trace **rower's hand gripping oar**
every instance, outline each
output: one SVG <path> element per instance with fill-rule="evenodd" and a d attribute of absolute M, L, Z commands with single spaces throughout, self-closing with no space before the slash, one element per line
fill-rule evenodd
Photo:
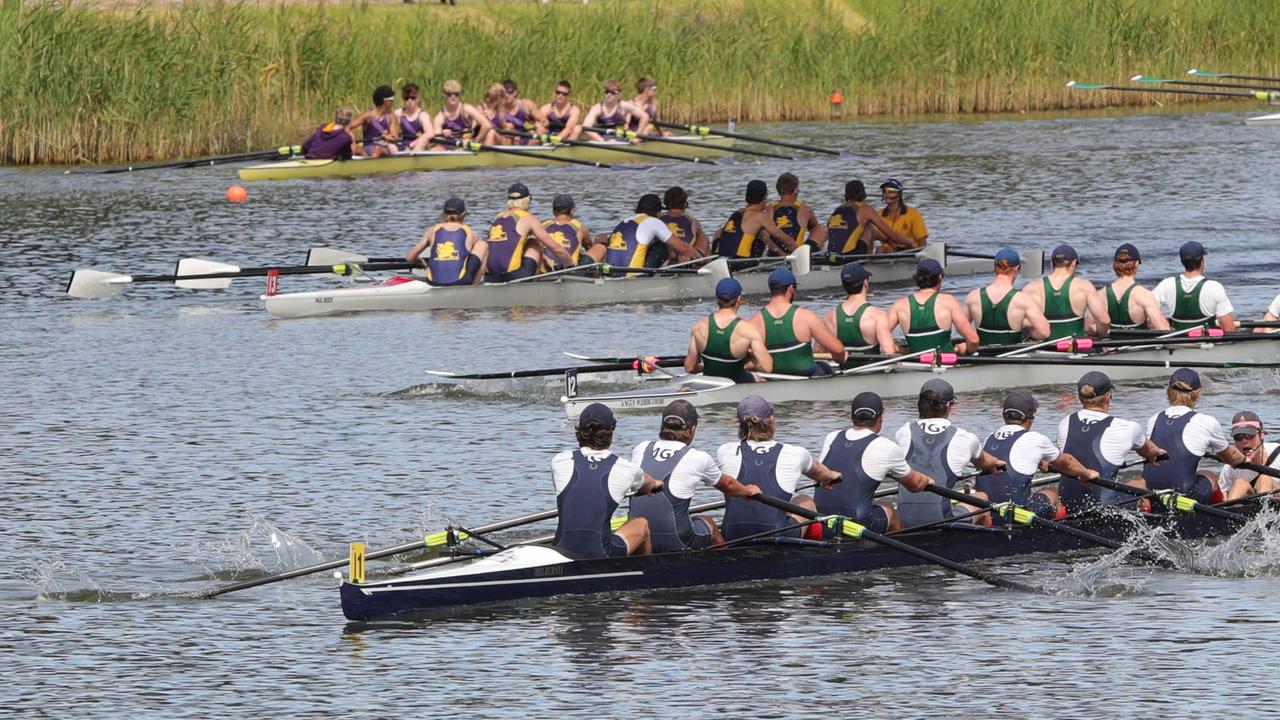
<path fill-rule="evenodd" d="M 1174 510 L 1189 513 L 1194 512 L 1240 524 L 1244 524 L 1249 519 L 1244 516 L 1209 505 L 1200 503 L 1192 498 L 1170 491 L 1152 491 L 1101 478 L 1095 478 L 1086 482 L 1108 489 L 1161 503 Z"/>

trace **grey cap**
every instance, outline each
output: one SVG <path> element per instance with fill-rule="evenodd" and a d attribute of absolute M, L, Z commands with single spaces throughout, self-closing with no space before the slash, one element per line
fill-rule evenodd
<path fill-rule="evenodd" d="M 950 403 L 954 401 L 954 389 L 950 383 L 940 378 L 934 378 L 925 382 L 921 387 L 919 394 L 920 398 L 940 403 Z"/>
<path fill-rule="evenodd" d="M 694 405 L 686 400 L 678 399 L 667 404 L 663 411 L 662 425 L 666 425 L 669 420 L 679 420 L 682 427 L 689 427 L 698 425 L 698 414 Z"/>
<path fill-rule="evenodd" d="M 739 420 L 749 417 L 765 418 L 772 417 L 774 413 L 773 406 L 766 400 L 762 397 L 757 395 L 751 395 L 743 399 L 737 406 L 737 416 Z"/>
<path fill-rule="evenodd" d="M 1004 414 L 1018 416 L 1025 420 L 1034 417 L 1038 409 L 1038 403 L 1032 394 L 1024 390 L 1012 390 L 1007 395 L 1002 406 Z"/>

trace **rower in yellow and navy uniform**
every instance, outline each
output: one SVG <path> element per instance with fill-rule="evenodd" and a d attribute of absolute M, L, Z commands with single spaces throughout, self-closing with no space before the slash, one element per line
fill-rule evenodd
<path fill-rule="evenodd" d="M 1136 274 L 1142 261 L 1138 249 L 1130 243 L 1123 243 L 1116 249 L 1113 259 L 1113 270 L 1118 278 L 1105 288 L 1106 298 L 1111 330 L 1153 329 L 1169 331 L 1170 325 L 1152 291 L 1136 283 Z"/>
<path fill-rule="evenodd" d="M 490 227 L 487 240 L 489 246 L 485 282 L 500 283 L 532 276 L 537 273 L 545 251 L 561 263 L 569 263 L 571 259 L 568 250 L 552 240 L 541 221 L 529 212 L 531 200 L 529 189 L 522 183 L 514 183 L 507 190 L 507 209 L 497 215 Z"/>
<path fill-rule="evenodd" d="M 903 198 L 903 187 L 900 181 L 890 178 L 879 186 L 885 206 L 879 213 L 890 225 L 909 241 L 908 245 L 897 242 L 891 237 L 886 237 L 876 231 L 876 237 L 880 242 L 879 252 L 894 252 L 922 247 L 927 243 L 928 233 L 923 217 L 916 208 L 907 206 Z"/>
<path fill-rule="evenodd" d="M 662 200 L 655 194 L 644 194 L 636 205 L 636 215 L 618 224 L 608 236 L 603 262 L 616 268 L 659 268 L 673 255 L 678 263 L 699 256 L 694 249 L 674 235 L 664 222 L 657 218 L 662 211 Z"/>
<path fill-rule="evenodd" d="M 710 241 L 698 220 L 688 212 L 688 194 L 682 187 L 674 186 L 667 189 L 663 197 L 665 212 L 659 217 L 668 227 L 676 237 L 690 245 L 703 256 L 711 254 Z"/>
<path fill-rule="evenodd" d="M 1056 247 L 1051 254 L 1051 272 L 1042 278 L 1041 282 L 1032 282 L 1021 291 L 1033 299 L 1050 324 L 1049 340 L 1073 337 L 1083 337 L 1086 333 L 1097 336 L 1104 336 L 1109 333 L 1110 318 L 1104 296 L 1089 281 L 1076 277 L 1079 261 L 1077 252 L 1071 245 L 1063 243 Z"/>
<path fill-rule="evenodd" d="M 827 223 L 827 251 L 830 256 L 870 254 L 873 250 L 873 237 L 867 230 L 873 227 L 892 244 L 906 244 L 911 242 L 893 227 L 866 202 L 866 192 L 864 184 L 859 180 L 850 180 L 845 187 L 844 202 L 834 210 Z"/>
<path fill-rule="evenodd" d="M 796 247 L 807 242 L 815 252 L 821 249 L 826 241 L 826 228 L 817 219 L 811 208 L 798 199 L 799 180 L 793 173 L 786 172 L 778 177 L 775 187 L 780 197 L 771 204 L 774 221 L 778 228 L 788 235 Z"/>
<path fill-rule="evenodd" d="M 590 242 L 590 234 L 584 224 L 574 216 L 575 204 L 573 197 L 567 194 L 558 194 L 553 197 L 552 208 L 555 218 L 545 223 L 545 229 L 552 240 L 566 249 L 571 257 L 567 264 L 553 256 L 543 256 L 544 271 L 558 270 L 580 264 L 583 256 L 589 251 L 585 248 Z"/>
<path fill-rule="evenodd" d="M 970 354 L 975 353 L 980 339 L 954 295 L 940 291 L 944 275 L 941 265 L 935 259 L 927 258 L 919 263 L 914 277 L 918 290 L 894 303 L 890 310 L 891 327 L 902 327 L 910 353 L 932 350 Z M 964 341 L 958 347 L 953 344 L 951 333 L 952 327 L 960 333 Z"/>
<path fill-rule="evenodd" d="M 898 354 L 898 349 L 892 335 L 889 314 L 885 311 L 870 304 L 868 300 L 870 273 L 861 263 L 848 263 L 841 268 L 841 281 L 847 295 L 846 300 L 824 315 L 823 321 L 841 342 L 847 354 L 843 367 L 852 367 L 865 362 L 858 357 L 882 353 L 888 355 Z"/>
<path fill-rule="evenodd" d="M 1196 241 L 1189 241 L 1180 248 L 1179 257 L 1185 272 L 1178 276 L 1164 279 L 1155 287 L 1154 294 L 1173 328 L 1180 330 L 1203 325 L 1216 326 L 1227 332 L 1234 332 L 1238 328 L 1233 316 L 1233 307 L 1221 283 L 1204 277 L 1204 258 L 1206 251 L 1202 244 Z"/>
<path fill-rule="evenodd" d="M 771 210 L 767 208 L 768 190 L 765 181 L 756 179 L 749 182 L 745 194 L 746 207 L 734 212 L 714 236 L 713 252 L 723 257 L 737 259 L 762 257 L 768 250 L 770 254 L 782 256 L 794 249 L 794 242 L 774 222 Z"/>
<path fill-rule="evenodd" d="M 421 259 L 426 268 L 428 283 L 439 286 L 462 285 L 471 285 L 479 282 L 488 251 L 488 243 L 477 236 L 469 225 L 463 224 L 467 213 L 465 203 L 461 198 L 453 197 L 445 201 L 441 222 L 430 228 L 405 256 L 406 262 L 417 262 Z M 423 258 L 424 250 L 428 255 Z"/>
<path fill-rule="evenodd" d="M 794 304 L 797 283 L 795 275 L 788 268 L 780 268 L 771 272 L 767 280 L 771 295 L 770 301 L 749 322 L 764 335 L 765 343 L 773 361 L 773 373 L 798 376 L 815 377 L 834 374 L 832 366 L 825 362 L 814 361 L 813 342 L 831 355 L 833 361 L 838 364 L 846 361 L 845 347 L 814 312 Z"/>

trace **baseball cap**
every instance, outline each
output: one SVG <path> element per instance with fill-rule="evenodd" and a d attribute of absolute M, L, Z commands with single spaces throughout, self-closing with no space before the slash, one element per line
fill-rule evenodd
<path fill-rule="evenodd" d="M 1078 393 L 1082 396 L 1089 398 L 1095 398 L 1100 397 L 1113 389 L 1113 385 L 1111 380 L 1105 373 L 1098 371 L 1091 371 L 1084 374 L 1079 380 L 1077 385 Z"/>
<path fill-rule="evenodd" d="M 790 269 L 784 268 L 779 268 L 769 274 L 767 282 L 771 291 L 783 290 L 788 287 L 798 285 L 797 280 L 794 274 Z"/>
<path fill-rule="evenodd" d="M 696 409 L 688 400 L 678 399 L 667 404 L 663 411 L 662 424 L 666 426 L 667 420 L 676 419 L 681 421 L 683 427 L 688 427 L 697 425 L 698 421 L 698 414 Z"/>
<path fill-rule="evenodd" d="M 927 258 L 918 262 L 916 273 L 918 275 L 922 275 L 939 276 L 943 275 L 943 269 L 941 265 L 937 260 L 931 258 Z"/>
<path fill-rule="evenodd" d="M 584 429 L 589 425 L 593 424 L 602 428 L 612 428 L 616 426 L 616 421 L 613 413 L 606 405 L 599 403 L 592 403 L 585 408 L 578 418 L 577 429 Z"/>
<path fill-rule="evenodd" d="M 1021 263 L 1019 253 L 1008 247 L 999 249 L 993 258 L 996 263 L 1003 261 L 1010 266 L 1020 266 Z"/>
<path fill-rule="evenodd" d="M 743 290 L 739 281 L 734 278 L 730 277 L 719 280 L 715 288 L 715 295 L 719 298 L 733 299 L 741 296 Z"/>
<path fill-rule="evenodd" d="M 446 214 L 461 214 L 466 212 L 465 200 L 457 197 L 451 197 L 444 203 L 443 212 Z"/>
<path fill-rule="evenodd" d="M 739 420 L 749 417 L 765 418 L 772 417 L 774 412 L 773 406 L 766 400 L 762 397 L 757 395 L 750 395 L 740 401 L 737 407 L 737 416 Z"/>
<path fill-rule="evenodd" d="M 526 185 L 518 182 L 512 184 L 508 187 L 507 194 L 508 199 L 520 199 L 526 197 L 530 197 L 530 192 Z"/>
<path fill-rule="evenodd" d="M 1137 247 L 1130 243 L 1124 243 L 1116 248 L 1113 260 L 1120 260 L 1126 256 L 1131 260 L 1142 261 Z"/>
<path fill-rule="evenodd" d="M 641 196 L 638 201 L 636 207 L 636 212 L 654 215 L 661 214 L 663 207 L 662 199 L 656 194 L 649 193 Z"/>
<path fill-rule="evenodd" d="M 558 194 L 554 196 L 552 203 L 552 208 L 556 213 L 572 210 L 576 207 L 573 197 L 568 194 Z"/>
<path fill-rule="evenodd" d="M 1183 260 L 1192 260 L 1200 258 L 1204 256 L 1206 251 L 1203 245 L 1200 242 L 1192 240 L 1185 243 L 1179 248 L 1179 257 Z"/>
<path fill-rule="evenodd" d="M 757 179 L 751 181 L 747 184 L 745 196 L 747 203 L 752 204 L 763 201 L 768 195 L 768 185 L 762 180 Z"/>
<path fill-rule="evenodd" d="M 893 189 L 901 193 L 903 190 L 903 186 L 901 182 L 896 179 L 890 178 L 881 183 L 879 187 L 882 191 L 887 188 Z"/>
<path fill-rule="evenodd" d="M 1066 261 L 1064 262 L 1078 261 L 1078 255 L 1075 249 L 1069 244 L 1063 243 L 1056 247 L 1052 250 L 1051 261 L 1053 262 Z"/>
<path fill-rule="evenodd" d="M 883 414 L 884 410 L 882 399 L 876 392 L 864 391 L 855 396 L 851 405 L 851 417 L 855 420 L 863 420 L 872 421 Z"/>
<path fill-rule="evenodd" d="M 1172 373 L 1169 379 L 1168 386 L 1170 388 L 1182 391 L 1193 391 L 1201 388 L 1201 380 L 1199 374 L 1190 368 L 1179 368 Z"/>
<path fill-rule="evenodd" d="M 1232 435 L 1240 434 L 1251 435 L 1260 434 L 1263 430 L 1262 422 L 1256 413 L 1247 410 L 1236 413 L 1232 418 L 1231 431 Z"/>
<path fill-rule="evenodd" d="M 872 275 L 861 263 L 849 263 L 841 267 L 841 281 L 846 287 L 851 286 L 858 287 L 866 280 L 870 279 Z"/>
<path fill-rule="evenodd" d="M 1002 408 L 1006 413 L 1020 413 L 1023 419 L 1034 417 L 1038 408 L 1038 403 L 1032 394 L 1023 390 L 1013 390 L 1008 393 L 1003 403 Z"/>
<path fill-rule="evenodd" d="M 925 382 L 921 387 L 919 394 L 920 398 L 941 403 L 950 403 L 954 401 L 954 389 L 950 383 L 939 378 L 934 378 Z"/>

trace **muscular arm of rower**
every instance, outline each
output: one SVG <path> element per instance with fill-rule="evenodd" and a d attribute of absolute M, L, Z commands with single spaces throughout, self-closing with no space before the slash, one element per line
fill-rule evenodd
<path fill-rule="evenodd" d="M 981 455 L 972 461 L 972 464 L 981 471 L 988 473 L 994 473 L 1003 472 L 1006 468 L 1005 462 L 985 451 L 982 451 Z"/>
<path fill-rule="evenodd" d="M 934 480 L 929 476 L 913 469 L 907 476 L 898 480 L 899 484 L 911 492 L 919 492 L 929 485 L 934 484 Z"/>
<path fill-rule="evenodd" d="M 699 221 L 695 218 L 690 218 L 692 233 L 694 240 L 693 245 L 700 255 L 704 257 L 710 254 L 710 240 L 704 231 Z"/>
<path fill-rule="evenodd" d="M 537 221 L 530 215 L 520 219 L 520 224 L 528 223 L 527 229 L 531 235 L 537 239 L 544 249 L 549 251 L 557 257 L 561 263 L 569 264 L 573 262 L 571 256 L 565 247 L 550 237 L 541 222 Z"/>
<path fill-rule="evenodd" d="M 911 239 L 891 227 L 887 221 L 877 212 L 868 208 L 869 212 L 866 214 L 866 218 L 881 234 L 884 239 L 896 249 L 901 250 L 914 248 L 914 244 Z M 860 216 L 864 214 L 860 212 Z M 858 220 L 862 220 L 861 216 Z"/>
<path fill-rule="evenodd" d="M 1215 455 L 1217 459 L 1226 464 L 1233 466 L 1237 466 L 1243 463 L 1248 462 L 1248 458 L 1234 445 L 1228 445 L 1228 447 Z"/>
<path fill-rule="evenodd" d="M 847 352 L 843 345 L 832 330 L 815 313 L 801 308 L 812 338 L 822 348 L 828 351 L 836 363 L 843 363 L 847 358 Z"/>
<path fill-rule="evenodd" d="M 818 221 L 811 208 L 806 205 L 801 207 L 798 220 L 800 225 L 808 230 L 809 234 L 808 241 L 820 247 L 825 246 L 827 237 L 827 230 L 825 226 Z"/>
<path fill-rule="evenodd" d="M 965 340 L 966 346 L 965 351 L 969 354 L 976 353 L 979 341 L 979 337 L 973 325 L 960 306 L 959 302 L 948 296 L 951 306 L 951 318 L 953 326 Z"/>
<path fill-rule="evenodd" d="M 1095 325 L 1097 335 L 1104 336 L 1109 333 L 1110 325 L 1110 318 L 1104 293 L 1098 292 L 1094 286 L 1086 281 L 1085 285 L 1086 293 L 1086 305 Z"/>
<path fill-rule="evenodd" d="M 753 484 L 744 485 L 738 482 L 735 478 L 723 474 L 717 483 L 713 486 L 727 497 L 747 497 L 762 494 L 762 490 L 757 486 Z"/>
<path fill-rule="evenodd" d="M 840 473 L 830 469 L 815 459 L 808 470 L 804 472 L 804 475 L 815 481 L 823 488 L 829 488 L 843 479 Z"/>
<path fill-rule="evenodd" d="M 699 256 L 695 248 L 688 244 L 672 233 L 665 242 L 670 251 L 672 251 L 680 261 L 692 259 Z"/>
<path fill-rule="evenodd" d="M 1100 476 L 1098 472 L 1085 467 L 1073 455 L 1063 452 L 1053 462 L 1049 463 L 1049 467 L 1053 470 L 1066 475 L 1084 480 L 1089 480 L 1096 479 Z"/>
<path fill-rule="evenodd" d="M 874 336 L 882 354 L 889 355 L 897 354 L 898 348 L 892 333 L 892 325 L 890 321 L 890 315 L 887 313 L 880 313 L 874 324 L 875 329 Z"/>
<path fill-rule="evenodd" d="M 1225 332 L 1234 332 L 1239 328 L 1234 318 L 1232 312 L 1217 318 L 1217 325 Z"/>
<path fill-rule="evenodd" d="M 1051 332 L 1051 327 L 1041 308 L 1026 295 L 1018 290 L 1013 302 L 1022 313 L 1022 329 L 1030 335 L 1033 340 L 1045 340 Z"/>
<path fill-rule="evenodd" d="M 464 113 L 469 121 L 477 127 L 477 132 L 476 139 L 482 141 L 489 134 L 492 129 L 492 125 L 485 116 L 473 107 L 468 105 L 464 109 Z"/>
<path fill-rule="evenodd" d="M 691 331 L 687 353 L 684 363 L 685 370 L 689 373 L 701 372 L 702 366 L 699 343 L 699 331 L 701 330 L 705 333 L 706 324 L 708 321 L 704 318 L 697 323 Z"/>
<path fill-rule="evenodd" d="M 774 252 L 780 255 L 785 255 L 794 249 L 794 242 L 789 236 L 778 228 L 776 224 L 768 213 L 763 213 L 760 219 L 761 228 L 767 231 L 769 235 L 764 238 L 767 244 L 772 248 Z"/>
<path fill-rule="evenodd" d="M 649 128 L 650 117 L 645 109 L 629 101 L 623 101 L 619 103 L 620 108 L 623 112 L 627 113 L 637 120 L 637 135 L 646 135 Z M 639 142 L 637 137 L 633 142 Z"/>
<path fill-rule="evenodd" d="M 763 331 L 757 328 L 757 326 L 748 324 L 745 328 L 740 324 L 741 331 L 747 333 L 749 339 L 748 356 L 754 363 L 756 370 L 763 372 L 773 372 L 773 361 L 765 343 Z M 760 326 L 764 325 L 761 320 Z"/>
<path fill-rule="evenodd" d="M 410 263 L 417 262 L 422 253 L 429 247 L 433 234 L 433 229 L 429 229 L 424 233 L 422 237 L 405 255 L 405 261 Z M 425 259 L 423 263 L 425 266 Z"/>
<path fill-rule="evenodd" d="M 1151 440 L 1147 439 L 1142 446 L 1136 449 L 1137 454 L 1141 457 L 1149 461 L 1155 462 L 1157 458 L 1165 455 L 1165 451 L 1161 448 L 1155 445 Z"/>
<path fill-rule="evenodd" d="M 636 495 L 651 495 L 662 490 L 664 483 L 644 472 L 644 478 L 643 483 L 640 488 L 636 491 Z"/>

